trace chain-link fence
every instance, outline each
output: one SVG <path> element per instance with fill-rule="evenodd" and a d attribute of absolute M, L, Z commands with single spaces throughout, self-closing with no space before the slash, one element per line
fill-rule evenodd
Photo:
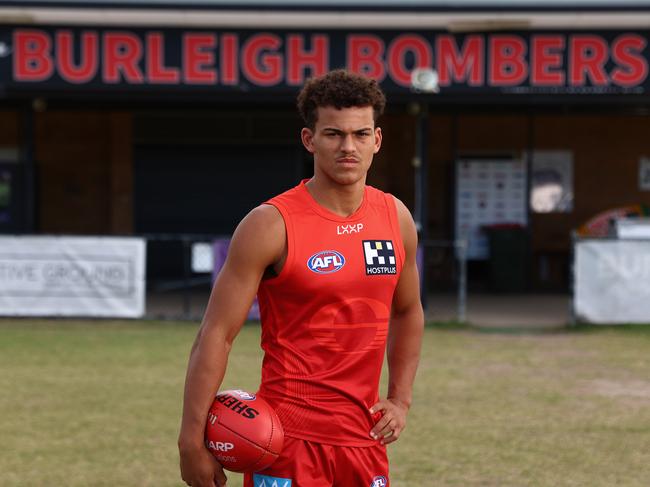
<path fill-rule="evenodd" d="M 426 239 L 421 241 L 418 251 L 418 264 L 421 282 L 421 298 L 428 317 L 436 320 L 465 322 L 467 314 L 467 244 L 465 240 Z M 439 299 L 442 295 L 446 299 Z"/>
<path fill-rule="evenodd" d="M 169 319 L 200 320 L 208 301 L 214 274 L 221 266 L 226 257 L 229 240 L 229 236 L 199 235 L 175 235 L 155 234 L 143 236 L 147 239 L 147 286 L 146 317 L 154 319 Z M 466 318 L 467 294 L 467 275 L 466 242 L 461 240 L 426 240 L 421 242 L 418 254 L 418 265 L 421 275 L 422 301 L 434 318 L 464 322 Z M 449 308 L 449 302 L 453 300 L 454 308 L 439 310 L 437 298 L 442 295 L 449 297 L 445 302 L 445 308 Z M 255 317 L 255 308 L 251 316 Z"/>
<path fill-rule="evenodd" d="M 146 317 L 152 319 L 170 319 L 199 320 L 203 314 L 210 293 L 215 262 L 214 242 L 220 240 L 219 236 L 190 234 L 179 235 L 163 234 L 150 234 L 142 236 L 147 239 L 147 254 L 146 275 L 147 285 L 146 308 Z"/>

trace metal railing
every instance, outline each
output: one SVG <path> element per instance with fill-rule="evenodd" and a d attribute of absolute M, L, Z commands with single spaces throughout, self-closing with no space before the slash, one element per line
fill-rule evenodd
<path fill-rule="evenodd" d="M 155 319 L 167 319 L 196 320 L 200 319 L 204 311 L 212 284 L 212 260 L 203 267 L 204 271 L 198 271 L 193 264 L 193 251 L 197 244 L 207 244 L 212 248 L 213 241 L 220 236 L 200 234 L 145 234 L 140 236 L 147 240 L 147 281 L 146 318 Z"/>
<path fill-rule="evenodd" d="M 456 292 L 456 303 L 455 322 L 465 323 L 467 319 L 467 240 L 426 239 L 420 242 L 419 270 L 421 274 L 421 298 L 426 310 L 430 296 L 437 292 Z M 447 269 L 447 272 L 439 272 L 441 269 Z M 448 254 L 440 256 L 441 251 Z M 436 254 L 438 258 L 431 258 Z"/>
<path fill-rule="evenodd" d="M 203 266 L 204 271 L 197 271 L 193 263 L 196 259 L 196 244 L 206 244 L 212 251 L 215 240 L 227 238 L 223 236 L 198 234 L 146 234 L 141 236 L 147 240 L 147 296 L 146 317 L 153 319 L 165 319 L 200 320 L 206 305 L 212 284 L 214 263 L 210 260 L 209 266 Z M 418 265 L 421 275 L 421 296 L 425 309 L 430 296 L 440 292 L 456 294 L 455 321 L 465 323 L 467 315 L 467 242 L 463 240 L 428 239 L 420 242 Z"/>

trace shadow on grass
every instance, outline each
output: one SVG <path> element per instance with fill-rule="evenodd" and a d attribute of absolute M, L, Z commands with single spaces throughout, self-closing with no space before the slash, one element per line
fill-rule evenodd
<path fill-rule="evenodd" d="M 583 323 L 567 326 L 566 331 L 570 333 L 587 333 L 610 332 L 632 333 L 635 334 L 650 335 L 650 323 L 646 324 L 612 324 L 598 325 Z"/>
<path fill-rule="evenodd" d="M 549 327 L 511 326 L 506 327 L 492 326 L 480 326 L 465 322 L 450 321 L 438 322 L 433 321 L 425 323 L 426 328 L 435 330 L 454 331 L 465 331 L 489 334 L 531 334 L 535 335 L 540 334 L 561 333 L 567 330 L 566 326 Z"/>
<path fill-rule="evenodd" d="M 456 321 L 429 321 L 425 323 L 425 327 L 428 328 L 442 330 L 472 330 L 473 328 L 470 324 Z"/>
<path fill-rule="evenodd" d="M 511 326 L 507 327 L 489 326 L 479 326 L 469 323 L 465 323 L 453 321 L 446 321 L 442 322 L 426 322 L 426 328 L 437 330 L 452 331 L 468 331 L 489 334 L 541 335 L 556 334 L 565 334 L 614 332 L 618 333 L 647 335 L 650 336 L 650 324 L 597 325 L 584 323 L 561 325 L 549 327 Z"/>

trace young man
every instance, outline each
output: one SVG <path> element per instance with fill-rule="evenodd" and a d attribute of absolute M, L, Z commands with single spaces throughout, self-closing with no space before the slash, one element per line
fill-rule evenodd
<path fill-rule="evenodd" d="M 314 177 L 249 212 L 235 231 L 226 262 L 215 283 L 202 325 L 192 349 L 188 367 L 179 445 L 182 478 L 193 487 L 226 486 L 226 478 L 220 466 L 203 445 L 203 435 L 208 410 L 224 376 L 229 352 L 257 292 L 260 305 L 264 356 L 260 394 L 274 407 L 285 429 L 285 444 L 281 456 L 268 470 L 245 476 L 245 486 L 273 485 L 296 487 L 388 487 L 388 464 L 385 445 L 398 439 L 405 426 L 424 328 L 415 258 L 418 235 L 408 209 L 392 196 L 365 185 L 367 172 L 382 143 L 382 131 L 376 124 L 386 101 L 376 82 L 338 69 L 308 82 L 298 97 L 298 106 L 307 126 L 300 132 L 303 145 L 314 157 Z M 388 352 L 389 384 L 386 399 L 377 395 L 385 348 Z"/>

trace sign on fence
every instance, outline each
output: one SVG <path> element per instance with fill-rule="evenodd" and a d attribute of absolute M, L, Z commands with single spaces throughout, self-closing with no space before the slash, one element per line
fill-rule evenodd
<path fill-rule="evenodd" d="M 52 237 L 0 237 L 0 314 L 7 316 L 66 316 L 138 318 L 145 314 L 145 264 L 146 248 L 144 239 L 136 238 Z"/>
<path fill-rule="evenodd" d="M 584 321 L 603 324 L 650 323 L 650 240 L 595 240 L 578 240 L 575 245 L 575 254 L 574 271 L 575 275 L 574 310 L 577 318 Z"/>

